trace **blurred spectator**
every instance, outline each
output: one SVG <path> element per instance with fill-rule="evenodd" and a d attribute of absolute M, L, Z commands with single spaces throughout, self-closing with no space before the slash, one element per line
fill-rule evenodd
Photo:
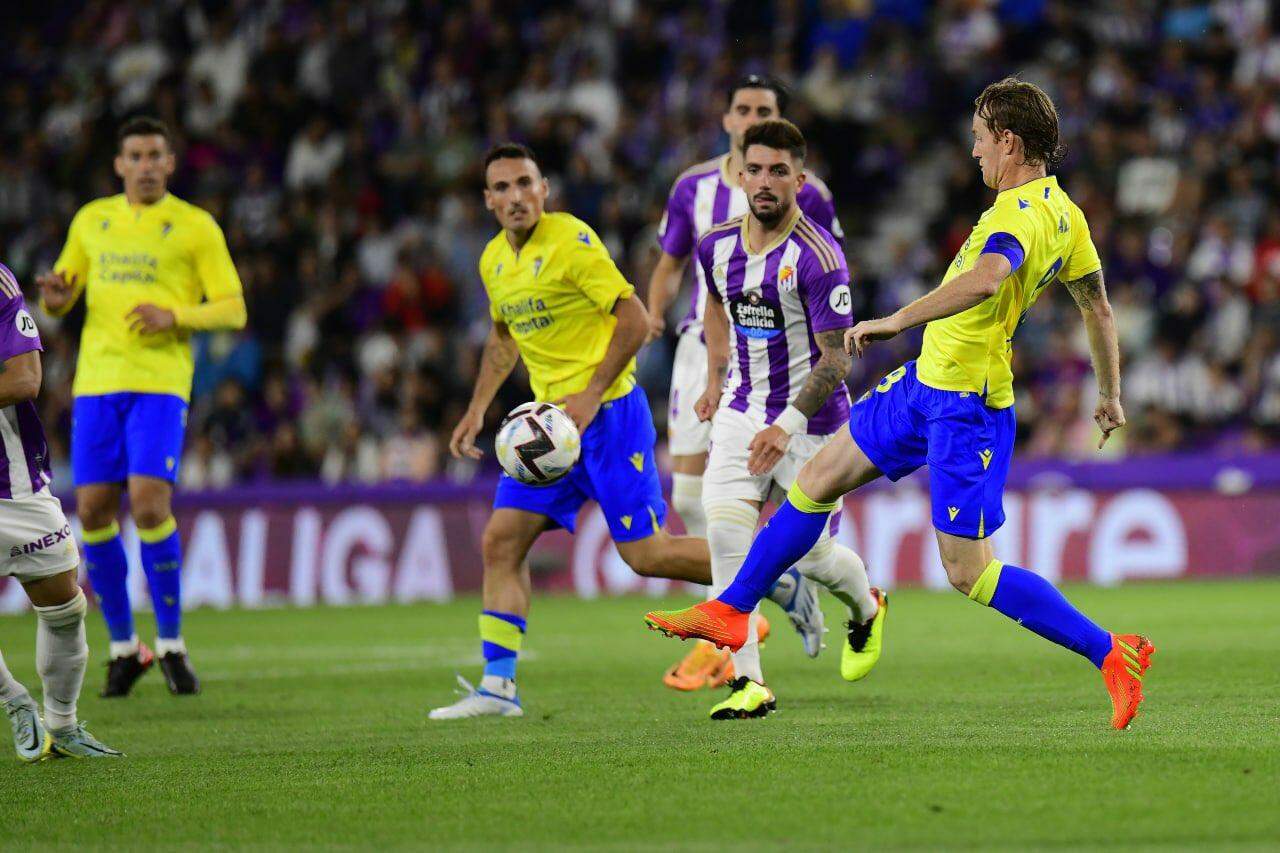
<path fill-rule="evenodd" d="M 552 186 L 551 209 L 568 208 L 592 222 L 632 282 L 647 281 L 662 202 L 678 172 L 724 150 L 720 123 L 725 85 L 743 71 L 773 71 L 797 88 L 790 114 L 807 133 L 813 166 L 834 191 L 855 276 L 859 316 L 889 312 L 935 285 L 990 197 L 967 153 L 972 99 L 984 84 L 1016 70 L 1046 87 L 1058 103 L 1067 158 L 1058 174 L 1088 216 L 1118 320 L 1132 430 L 1108 447 L 1127 453 L 1186 448 L 1265 450 L 1280 442 L 1280 112 L 1280 22 L 1265 2 L 870 0 L 657 3 L 299 3 L 270 0 L 258 4 L 53 3 L 43 19 L 29 12 L 12 27 L 1 94 L 0 227 L 5 261 L 27 285 L 55 260 L 74 209 L 92 197 L 119 192 L 112 168 L 115 129 L 125 115 L 153 111 L 178 130 L 179 166 L 173 190 L 219 217 L 246 288 L 251 325 L 243 335 L 200 336 L 183 484 L 212 489 L 257 478 L 323 478 L 330 482 L 473 475 L 475 466 L 446 463 L 444 444 L 469 394 L 489 314 L 475 262 L 497 227 L 483 206 L 478 158 L 488 144 L 511 136 L 535 147 Z M 1017 394 L 1024 453 L 1090 454 L 1093 386 L 1083 332 L 1065 289 L 1051 288 L 1018 333 Z M 79 316 L 40 318 L 46 345 L 43 406 L 55 469 L 62 472 Z M 849 382 L 857 393 L 911 354 L 919 333 L 872 349 Z M 669 348 L 659 343 L 642 355 L 649 393 L 662 400 Z M 529 394 L 519 367 L 492 408 L 490 426 Z"/>

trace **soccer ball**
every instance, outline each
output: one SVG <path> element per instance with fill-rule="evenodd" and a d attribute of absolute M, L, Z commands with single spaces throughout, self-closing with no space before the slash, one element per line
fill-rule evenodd
<path fill-rule="evenodd" d="M 497 457 L 504 471 L 514 479 L 529 485 L 546 485 L 563 478 L 580 458 L 581 441 L 577 426 L 561 408 L 548 403 L 530 402 L 518 406 L 507 415 L 499 429 L 496 441 Z"/>

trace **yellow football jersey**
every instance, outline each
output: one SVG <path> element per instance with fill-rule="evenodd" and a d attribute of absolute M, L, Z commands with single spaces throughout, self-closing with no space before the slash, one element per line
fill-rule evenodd
<path fill-rule="evenodd" d="M 916 372 L 921 382 L 937 389 L 985 393 L 988 406 L 1001 409 L 1013 405 L 1012 340 L 1017 326 L 1045 288 L 1057 279 L 1070 281 L 1100 270 L 1101 263 L 1082 212 L 1058 185 L 1056 177 L 1048 176 L 999 193 L 993 205 L 985 211 L 954 259 L 942 283 L 970 270 L 996 234 L 994 246 L 1008 243 L 1007 234 L 1015 238 L 1023 256 L 1022 263 L 1001 284 L 996 294 L 964 312 L 927 323 Z"/>
<path fill-rule="evenodd" d="M 617 321 L 611 312 L 619 299 L 632 297 L 635 288 L 628 283 L 593 230 L 586 223 L 567 213 L 544 213 L 519 253 L 512 248 L 504 232 L 499 232 L 487 245 L 478 262 L 481 278 L 490 300 L 490 314 L 495 322 L 505 323 L 516 343 L 527 369 L 535 399 L 549 402 L 584 390 L 604 356 Z M 633 358 L 604 395 L 605 402 L 625 395 L 635 387 L 635 362 Z"/>
<path fill-rule="evenodd" d="M 124 194 L 94 200 L 82 207 L 73 220 L 55 271 L 76 278 L 76 299 L 83 292 L 87 307 L 73 389 L 76 396 L 126 392 L 163 393 L 189 398 L 193 371 L 190 337 L 195 328 L 240 328 L 245 322 L 242 285 L 230 257 L 222 231 L 209 213 L 169 194 L 152 205 L 130 205 Z M 130 311 L 143 302 L 173 310 L 177 326 L 163 332 L 145 335 L 130 329 Z M 216 307 L 219 311 L 199 310 Z"/>

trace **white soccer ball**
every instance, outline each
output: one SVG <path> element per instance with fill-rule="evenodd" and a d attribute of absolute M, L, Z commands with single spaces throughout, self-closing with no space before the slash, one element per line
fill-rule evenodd
<path fill-rule="evenodd" d="M 529 402 L 518 406 L 508 414 L 499 429 L 496 441 L 497 457 L 504 471 L 515 480 L 531 485 L 547 485 L 565 477 L 580 458 L 581 441 L 577 426 L 561 408 L 549 403 Z"/>

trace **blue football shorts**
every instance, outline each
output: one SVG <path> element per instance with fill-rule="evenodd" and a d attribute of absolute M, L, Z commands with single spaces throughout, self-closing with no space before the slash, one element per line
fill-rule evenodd
<path fill-rule="evenodd" d="M 1005 522 L 1002 499 L 1016 435 L 1016 417 L 1013 407 L 998 409 L 987 407 L 983 394 L 935 389 L 919 381 L 914 360 L 888 374 L 851 408 L 849 430 L 857 446 L 893 482 L 927 464 L 929 475 L 933 527 L 943 532 L 972 539 L 987 538 Z"/>
<path fill-rule="evenodd" d="M 151 476 L 173 482 L 177 479 L 184 440 L 188 403 L 176 395 L 152 393 L 120 392 L 111 394 L 76 396 L 73 403 L 71 437 L 71 457 L 74 482 L 76 486 L 98 483 L 122 483 L 131 475 Z"/>
<path fill-rule="evenodd" d="M 657 436 L 647 399 L 642 389 L 637 387 L 623 397 L 604 403 L 582 437 L 581 458 L 565 477 L 549 485 L 537 486 L 524 484 L 504 474 L 500 478 L 494 500 L 494 508 L 511 508 L 544 515 L 556 525 L 573 533 L 578 512 L 585 501 L 592 499 L 599 503 L 614 542 L 636 541 L 653 535 L 663 524 L 667 513 L 653 450 Z"/>

